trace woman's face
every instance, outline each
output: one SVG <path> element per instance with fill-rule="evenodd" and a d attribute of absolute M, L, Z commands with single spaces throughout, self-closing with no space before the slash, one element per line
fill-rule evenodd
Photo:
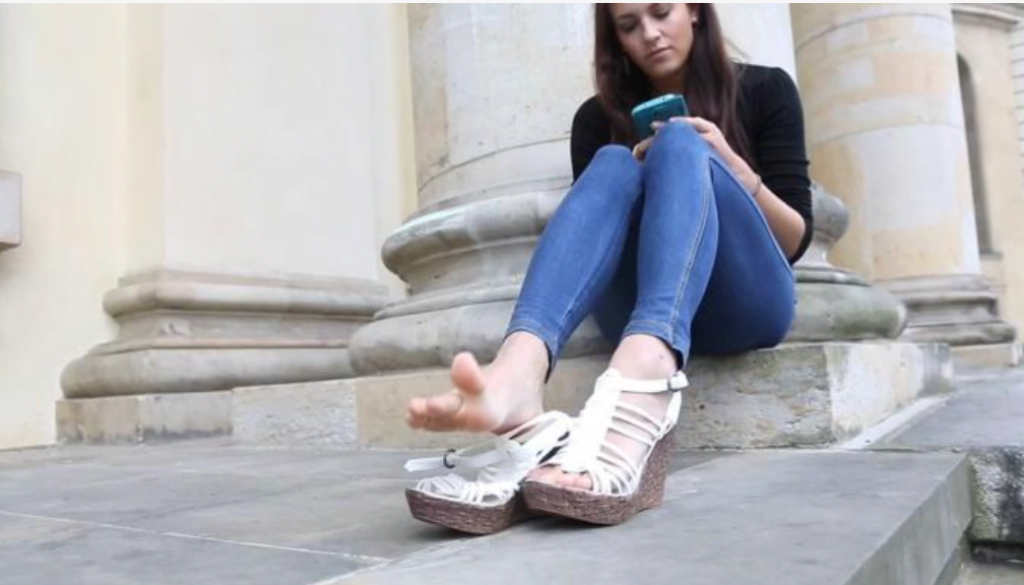
<path fill-rule="evenodd" d="M 653 81 L 665 79 L 676 76 L 688 59 L 693 42 L 693 35 L 696 13 L 686 4 L 611 4 L 609 8 L 619 41 L 632 63 L 637 66 Z"/>

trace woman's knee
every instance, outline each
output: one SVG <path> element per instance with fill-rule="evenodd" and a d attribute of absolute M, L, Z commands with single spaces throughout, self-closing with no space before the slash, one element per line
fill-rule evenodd
<path fill-rule="evenodd" d="M 704 156 L 708 153 L 708 146 L 704 140 L 689 123 L 682 122 L 668 122 L 658 131 L 648 154 L 648 164 L 657 165 L 660 159 L 678 161 L 679 157 L 687 155 Z"/>
<path fill-rule="evenodd" d="M 573 199 L 577 199 L 591 204 L 598 205 L 605 209 L 619 205 L 629 207 L 638 200 L 643 190 L 642 169 L 630 150 L 622 145 L 607 145 L 599 149 L 585 172 L 575 184 L 571 193 Z"/>
<path fill-rule="evenodd" d="M 599 148 L 594 157 L 594 161 L 601 161 L 613 163 L 613 164 L 637 167 L 638 163 L 634 157 L 630 149 L 620 144 L 609 144 Z"/>

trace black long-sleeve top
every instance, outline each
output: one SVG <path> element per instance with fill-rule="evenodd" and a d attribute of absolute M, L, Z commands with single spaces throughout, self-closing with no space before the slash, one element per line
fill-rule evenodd
<path fill-rule="evenodd" d="M 737 105 L 738 114 L 750 147 L 750 151 L 763 182 L 773 193 L 801 215 L 805 222 L 805 232 L 797 250 L 789 262 L 794 263 L 804 254 L 810 242 L 813 228 L 811 193 L 805 142 L 802 108 L 797 88 L 787 73 L 778 68 L 745 64 L 737 66 L 739 86 Z M 599 149 L 612 142 L 610 122 L 595 95 L 583 103 L 574 116 L 571 133 L 571 156 L 574 180 L 578 179 Z"/>

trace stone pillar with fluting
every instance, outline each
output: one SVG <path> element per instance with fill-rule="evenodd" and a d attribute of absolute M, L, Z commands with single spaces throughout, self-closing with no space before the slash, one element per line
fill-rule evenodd
<path fill-rule="evenodd" d="M 907 305 L 910 317 L 903 338 L 911 341 L 947 343 L 965 348 L 1002 346 L 1014 339 L 1015 329 L 995 315 L 995 296 L 981 274 L 951 11 L 947 4 L 809 4 L 792 6 L 794 36 L 813 177 L 850 208 L 850 230 L 833 250 L 833 260 L 858 272 L 900 297 Z"/>

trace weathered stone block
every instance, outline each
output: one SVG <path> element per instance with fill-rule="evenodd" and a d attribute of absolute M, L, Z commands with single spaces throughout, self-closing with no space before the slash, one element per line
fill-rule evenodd
<path fill-rule="evenodd" d="M 954 365 L 957 369 L 1012 368 L 1016 367 L 1022 363 L 1022 345 L 1015 343 L 996 344 L 952 347 L 951 352 Z"/>
<path fill-rule="evenodd" d="M 1011 370 L 996 370 L 998 375 L 982 375 L 963 380 L 958 386 L 959 394 L 943 406 L 898 432 L 877 446 L 882 449 L 929 451 L 941 450 L 967 453 L 974 472 L 974 516 L 969 534 L 971 541 L 1018 547 L 1024 543 L 1024 434 L 1020 433 L 1024 417 L 1024 369 L 1018 368 Z"/>
<path fill-rule="evenodd" d="M 695 358 L 690 369 L 691 388 L 687 392 L 676 436 L 678 448 L 753 448 L 819 445 L 845 440 L 903 407 L 923 393 L 948 391 L 951 371 L 945 346 L 920 345 L 897 343 L 789 345 L 730 358 Z M 250 408 L 262 400 L 257 412 L 272 411 L 290 427 L 286 432 L 277 432 L 271 442 L 289 441 L 301 444 L 306 436 L 316 443 L 337 433 L 356 433 L 361 446 L 397 448 L 444 448 L 464 445 L 481 438 L 465 434 L 435 433 L 410 430 L 405 423 L 405 407 L 411 397 L 445 392 L 451 388 L 448 370 L 432 369 L 398 374 L 351 379 L 344 393 L 313 384 L 280 385 L 264 396 L 259 388 L 244 390 Z M 574 414 L 580 410 L 592 388 L 593 381 L 606 368 L 607 358 L 598 356 L 560 361 L 545 392 L 547 406 Z M 316 404 L 318 408 L 351 409 L 349 391 L 355 394 L 355 416 L 321 417 L 300 415 Z M 235 409 L 235 428 L 243 428 L 242 412 Z M 348 424 L 349 430 L 321 427 Z"/>
<path fill-rule="evenodd" d="M 231 392 L 206 392 L 172 394 L 143 395 L 86 399 L 65 399 L 57 402 L 57 428 L 59 442 L 112 443 L 136 443 L 226 435 L 231 433 Z"/>
<path fill-rule="evenodd" d="M 327 445 L 348 448 L 356 446 L 358 441 L 356 422 L 356 399 L 352 382 L 344 380 L 324 382 L 236 389 L 232 393 L 232 404 L 233 436 L 237 442 L 280 445 L 299 444 Z"/>

